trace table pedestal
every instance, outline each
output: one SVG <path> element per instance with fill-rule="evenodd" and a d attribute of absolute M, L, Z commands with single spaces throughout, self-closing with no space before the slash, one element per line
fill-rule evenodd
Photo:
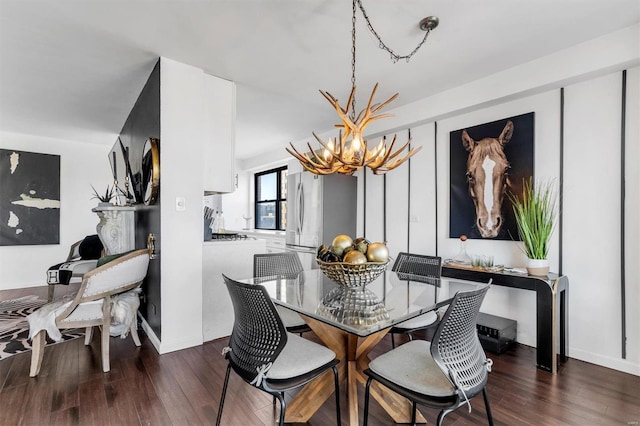
<path fill-rule="evenodd" d="M 369 361 L 368 354 L 382 339 L 391 328 L 384 329 L 361 339 L 357 336 L 306 316 L 301 315 L 314 332 L 327 347 L 334 351 L 341 362 L 338 366 L 339 379 L 347 393 L 349 420 L 349 425 L 359 425 L 357 384 L 365 385 L 368 377 L 362 372 L 368 367 Z M 304 387 L 287 406 L 285 421 L 293 423 L 306 423 L 311 417 L 334 392 L 334 383 L 332 374 L 325 374 Z M 411 423 L 411 403 L 406 399 L 375 382 L 371 385 L 371 395 L 389 414 L 395 423 Z M 417 423 L 427 423 L 419 411 L 417 417 Z"/>

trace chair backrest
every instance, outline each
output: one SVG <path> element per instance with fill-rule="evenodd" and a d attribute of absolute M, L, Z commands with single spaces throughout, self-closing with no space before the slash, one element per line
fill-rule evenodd
<path fill-rule="evenodd" d="M 129 252 L 111 261 L 84 274 L 81 285 L 77 293 L 69 307 L 56 317 L 58 319 L 65 319 L 80 304 L 100 299 L 130 290 L 141 284 L 147 274 L 149 259 L 149 252 L 146 248 Z"/>
<path fill-rule="evenodd" d="M 147 249 L 140 249 L 125 254 L 85 274 L 83 278 L 83 282 L 78 294 L 86 298 L 98 298 L 128 290 L 133 286 L 142 282 L 146 276 L 149 262 L 149 253 Z"/>
<path fill-rule="evenodd" d="M 391 270 L 398 273 L 414 275 L 426 277 L 437 278 L 441 278 L 441 266 L 442 264 L 441 257 L 435 256 L 421 255 L 403 252 L 400 252 L 397 257 Z"/>
<path fill-rule="evenodd" d="M 280 253 L 276 253 L 254 254 L 254 264 L 253 275 L 254 277 L 279 276 L 295 276 L 302 272 L 303 268 L 297 253 L 293 252 L 284 252 Z"/>
<path fill-rule="evenodd" d="M 258 374 L 258 370 L 274 361 L 287 343 L 287 337 L 286 330 L 265 287 L 260 285 L 241 283 L 223 275 L 233 306 L 235 319 L 229 343 L 230 351 L 227 355 L 232 367 L 244 380 L 251 382 Z"/>
<path fill-rule="evenodd" d="M 462 390 L 468 398 L 480 392 L 486 383 L 488 373 L 485 354 L 479 340 L 476 329 L 477 316 L 481 305 L 490 285 L 487 285 L 477 290 L 457 293 L 448 307 L 437 328 L 431 344 L 431 354 L 438 365 L 457 388 Z"/>

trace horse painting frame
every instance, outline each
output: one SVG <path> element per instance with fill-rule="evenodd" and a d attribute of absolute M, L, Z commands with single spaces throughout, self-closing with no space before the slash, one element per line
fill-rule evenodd
<path fill-rule="evenodd" d="M 523 181 L 534 177 L 534 111 L 450 132 L 450 203 L 449 238 L 457 238 L 463 235 L 473 239 L 519 240 L 515 218 L 508 193 L 521 194 Z"/>

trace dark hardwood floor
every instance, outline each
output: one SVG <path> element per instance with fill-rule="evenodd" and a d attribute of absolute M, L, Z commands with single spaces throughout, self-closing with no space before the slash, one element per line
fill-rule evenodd
<path fill-rule="evenodd" d="M 159 356 L 145 335 L 141 331 L 142 348 L 136 348 L 131 339 L 111 338 L 111 372 L 101 372 L 99 337 L 95 332 L 91 346 L 85 347 L 81 339 L 46 347 L 41 373 L 37 378 L 29 378 L 30 352 L 0 361 L 0 425 L 78 424 L 83 425 L 194 425 L 215 423 L 226 365 L 221 353 L 227 339 L 205 343 L 201 346 Z M 640 421 L 640 377 L 570 359 L 555 376 L 535 369 L 535 349 L 520 345 L 509 353 L 499 355 L 489 354 L 494 363 L 487 388 L 496 425 L 638 425 Z M 232 373 L 223 414 L 223 425 L 275 425 L 279 409 L 273 405 L 271 397 L 251 387 Z M 472 399 L 472 413 L 463 407 L 448 416 L 445 425 L 464 425 L 487 424 L 482 397 Z M 335 403 L 331 397 L 309 423 L 313 425 L 331 425 L 335 423 Z M 392 425 L 391 420 L 376 402 L 371 401 L 370 425 Z M 386 338 L 371 354 L 376 356 L 390 349 L 390 339 Z M 435 411 L 423 407 L 422 413 L 433 425 L 437 415 Z M 347 425 L 346 404 L 342 402 L 343 423 Z M 362 408 L 365 389 L 359 388 L 359 396 Z M 0 299 L 6 299 L 6 292 L 0 292 Z M 306 333 L 309 338 L 314 339 L 313 333 Z"/>

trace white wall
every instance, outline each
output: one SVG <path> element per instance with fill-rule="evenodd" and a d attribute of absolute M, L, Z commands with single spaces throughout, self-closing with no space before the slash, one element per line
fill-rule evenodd
<path fill-rule="evenodd" d="M 567 87 L 565 94 L 566 111 L 564 216 L 572 220 L 566 220 L 563 231 L 565 266 L 566 273 L 574 285 L 570 287 L 570 306 L 571 318 L 569 330 L 572 355 L 589 359 L 592 355 L 589 350 L 593 343 L 594 330 L 608 330 L 598 334 L 597 342 L 598 348 L 597 356 L 607 359 L 617 359 L 621 345 L 620 322 L 620 255 L 620 193 L 621 77 L 620 72 Z"/>
<path fill-rule="evenodd" d="M 204 134 L 204 74 L 202 70 L 161 57 L 160 67 L 161 125 L 161 223 L 161 259 L 162 335 L 159 352 L 163 353 L 202 344 L 202 264 L 203 220 L 202 209 L 204 186 L 202 152 L 205 141 Z M 176 197 L 185 198 L 185 211 L 176 211 Z"/>
<path fill-rule="evenodd" d="M 14 133 L 0 132 L 0 148 L 50 154 L 60 155 L 60 245 L 8 246 L 0 246 L 0 290 L 46 285 L 46 270 L 51 266 L 66 260 L 71 244 L 90 234 L 95 234 L 98 216 L 90 210 L 96 206 L 98 201 L 91 198 L 93 194 L 92 185 L 100 191 L 113 181 L 108 159 L 108 155 L 111 145 L 100 145 Z"/>
<path fill-rule="evenodd" d="M 640 116 L 640 66 L 627 71 L 627 90 L 628 96 L 626 106 L 626 115 L 630 121 L 626 129 L 626 148 L 625 152 L 626 164 L 626 178 L 627 186 L 625 208 L 626 223 L 625 228 L 625 250 L 628 254 L 625 266 L 626 272 L 626 298 L 629 302 L 626 311 L 626 319 L 629 326 L 627 334 L 627 356 L 629 360 L 640 360 L 640 261 L 640 204 L 640 166 L 640 125 L 638 121 Z"/>
<path fill-rule="evenodd" d="M 569 353 L 571 357 L 640 375 L 640 325 L 637 318 L 640 307 L 638 261 L 640 254 L 638 243 L 639 192 L 638 187 L 639 104 L 638 78 L 640 67 L 629 71 L 627 126 L 627 220 L 627 359 L 621 357 L 620 182 L 621 86 L 622 72 L 616 72 L 565 87 L 564 188 L 562 273 L 569 277 Z M 406 226 L 410 224 L 410 250 L 419 253 L 436 253 L 444 258 L 455 256 L 459 249 L 459 240 L 449 238 L 449 133 L 459 129 L 530 112 L 535 112 L 535 177 L 555 179 L 560 178 L 561 93 L 559 88 L 454 116 L 437 122 L 437 155 L 432 145 L 433 123 L 412 128 L 413 143 L 425 148 L 411 160 L 411 178 L 403 166 L 388 174 L 386 179 L 366 172 L 366 189 L 359 193 L 366 198 L 366 236 L 378 240 L 386 226 L 387 241 L 392 255 L 406 249 Z M 536 346 L 535 294 L 528 291 L 492 286 L 481 311 L 518 320 L 518 341 L 531 346 Z M 468 254 L 492 254 L 497 264 L 524 268 L 526 259 L 518 242 L 474 239 L 467 242 Z M 560 232 L 553 234 L 549 257 L 552 270 L 558 272 L 560 265 Z M 406 187 L 410 187 L 411 214 L 407 220 Z M 437 163 L 437 180 L 433 171 L 434 155 Z M 430 214 L 437 204 L 437 218 Z M 433 232 L 437 219 L 437 237 Z"/>

